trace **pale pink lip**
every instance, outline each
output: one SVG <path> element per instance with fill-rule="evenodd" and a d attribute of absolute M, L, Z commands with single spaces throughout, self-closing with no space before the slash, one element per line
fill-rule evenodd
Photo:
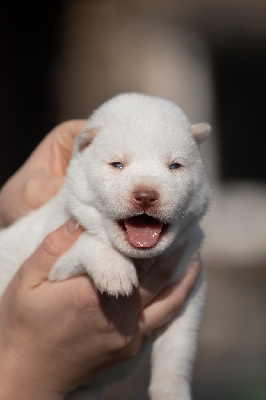
<path fill-rule="evenodd" d="M 163 233 L 165 226 L 162 222 L 154 218 L 144 214 L 142 215 L 129 218 L 124 220 L 121 224 L 126 233 L 126 238 L 129 243 L 133 246 L 139 249 L 148 249 L 154 247 L 158 242 L 160 238 Z"/>

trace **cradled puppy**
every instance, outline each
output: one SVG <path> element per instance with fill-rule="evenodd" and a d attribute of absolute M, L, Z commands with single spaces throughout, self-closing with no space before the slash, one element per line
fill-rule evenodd
<path fill-rule="evenodd" d="M 17 269 L 47 234 L 73 215 L 86 230 L 69 251 L 58 260 L 52 269 L 50 279 L 61 280 L 87 271 L 98 290 L 113 296 L 130 295 L 138 283 L 136 266 L 144 261 L 153 262 L 157 256 L 189 242 L 175 275 L 175 279 L 185 272 L 191 258 L 201 246 L 202 234 L 197 224 L 207 210 L 210 196 L 209 184 L 199 150 L 199 143 L 209 134 L 210 128 L 206 123 L 191 125 L 182 110 L 170 100 L 133 93 L 120 95 L 103 104 L 89 119 L 84 129 L 77 138 L 64 185 L 58 195 L 40 209 L 25 217 L 9 228 L 0 232 L 0 262 L 6 269 L 1 272 L 1 289 L 2 291 Z M 204 299 L 204 280 L 201 276 L 181 315 L 154 334 L 151 382 L 149 392 L 152 400 L 190 400 L 190 379 Z M 97 385 L 103 385 L 101 378 L 110 382 L 113 370 L 117 376 L 117 366 L 94 381 L 93 398 L 97 398 Z M 136 363 L 131 360 L 126 366 Z M 88 399 L 92 398 L 88 388 Z"/>

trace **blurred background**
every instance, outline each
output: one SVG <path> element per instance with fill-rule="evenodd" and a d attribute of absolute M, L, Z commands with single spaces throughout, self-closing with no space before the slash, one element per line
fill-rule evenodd
<path fill-rule="evenodd" d="M 139 91 L 168 97 L 178 103 L 186 112 L 192 123 L 207 121 L 213 125 L 212 138 L 201 147 L 213 188 L 213 202 L 210 212 L 203 222 L 206 238 L 203 251 L 208 285 L 208 293 L 193 384 L 194 400 L 266 400 L 266 208 L 265 113 L 266 77 L 266 0 L 110 0 L 48 0 L 39 2 L 26 2 L 14 1 L 2 2 L 0 16 L 0 119 L 1 123 L 0 144 L 0 186 L 19 167 L 45 134 L 61 121 L 72 118 L 85 118 L 104 101 L 116 94 L 127 91 Z M 106 399 L 123 398 L 145 400 L 148 376 L 146 363 L 143 370 L 132 379 L 130 384 L 115 385 Z"/>

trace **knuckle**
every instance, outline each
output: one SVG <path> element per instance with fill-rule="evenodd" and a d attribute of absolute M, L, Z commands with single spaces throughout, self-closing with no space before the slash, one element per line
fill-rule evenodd
<path fill-rule="evenodd" d="M 130 359 L 137 355 L 137 352 L 138 354 L 140 348 L 139 344 L 139 340 L 136 340 L 136 338 L 132 336 L 133 337 L 122 337 L 117 341 L 116 346 L 115 352 L 118 356 L 119 354 L 119 359 L 122 361 Z"/>
<path fill-rule="evenodd" d="M 124 353 L 123 355 L 125 359 L 129 359 L 134 358 L 138 354 L 140 350 L 144 340 L 139 335 L 136 337 L 132 337 L 131 341 L 130 341 L 124 349 Z"/>
<path fill-rule="evenodd" d="M 112 351 L 116 356 L 124 358 L 130 358 L 135 355 L 139 348 L 138 344 L 140 341 L 140 333 L 138 329 L 132 328 L 123 330 L 122 325 L 117 325 L 115 321 L 106 320 L 104 324 L 102 325 L 101 330 L 102 336 L 106 338 L 110 338 L 109 342 L 112 343 Z"/>
<path fill-rule="evenodd" d="M 52 234 L 54 233 L 49 233 L 51 234 L 48 234 L 41 244 L 41 250 L 45 253 L 49 255 L 49 256 L 58 257 L 61 255 L 61 251 L 59 243 L 55 240 L 55 235 Z"/>
<path fill-rule="evenodd" d="M 15 275 L 18 282 L 22 282 L 28 275 L 28 274 L 31 270 L 31 264 L 30 264 L 28 259 L 27 259 L 18 270 Z"/>

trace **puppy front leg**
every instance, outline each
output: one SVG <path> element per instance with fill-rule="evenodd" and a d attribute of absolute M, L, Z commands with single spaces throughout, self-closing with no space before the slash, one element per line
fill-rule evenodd
<path fill-rule="evenodd" d="M 205 296 L 205 284 L 202 274 L 187 304 L 181 314 L 179 315 L 170 323 L 156 331 L 152 352 L 152 368 L 151 381 L 149 389 L 149 395 L 152 400 L 191 400 L 191 390 L 190 386 L 191 376 L 196 350 L 202 310 Z"/>
<path fill-rule="evenodd" d="M 91 277 L 97 289 L 102 293 L 104 292 L 110 295 L 116 296 L 123 295 L 130 295 L 138 282 L 137 274 L 133 263 L 127 258 L 107 244 L 99 241 L 84 232 L 69 251 L 68 251 L 56 262 L 51 271 L 49 278 L 52 280 L 63 280 L 75 275 L 83 274 L 85 271 Z"/>

